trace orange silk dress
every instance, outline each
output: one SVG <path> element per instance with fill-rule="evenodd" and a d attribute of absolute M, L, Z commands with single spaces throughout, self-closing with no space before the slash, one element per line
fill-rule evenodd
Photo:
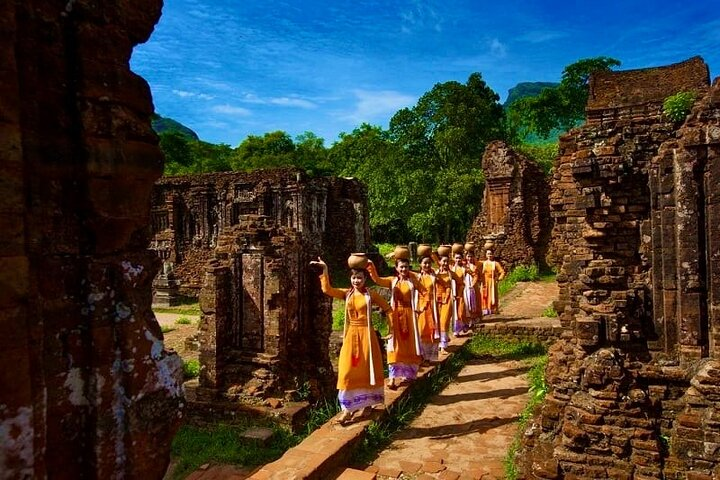
<path fill-rule="evenodd" d="M 440 332 L 440 348 L 446 348 L 449 342 L 449 335 L 454 321 L 457 317 L 456 302 L 456 297 L 460 280 L 454 272 L 450 271 L 442 273 L 438 271 L 436 274 L 436 298 L 439 316 Z"/>
<path fill-rule="evenodd" d="M 419 332 L 414 305 L 415 301 L 414 296 L 416 291 L 425 291 L 425 287 L 417 279 L 415 273 L 411 272 L 408 278 L 404 280 L 397 277 L 380 277 L 376 275 L 374 270 L 370 270 L 371 277 L 379 286 L 391 289 L 391 306 L 393 310 L 393 327 L 390 331 L 392 338 L 392 346 L 388 348 L 387 356 L 390 369 L 390 377 L 414 378 L 414 374 L 408 370 L 415 368 L 415 375 L 421 360 L 422 348 L 420 344 Z M 411 366 L 407 370 L 401 366 L 392 367 L 399 364 Z"/>
<path fill-rule="evenodd" d="M 346 300 L 345 322 L 343 340 L 338 363 L 338 374 L 337 389 L 342 390 L 367 389 L 384 388 L 384 382 L 382 357 L 379 343 L 368 314 L 370 309 L 367 303 L 368 297 L 372 305 L 376 305 L 386 312 L 391 312 L 390 306 L 378 293 L 367 289 L 363 293 L 355 289 L 335 288 L 331 286 L 327 275 L 322 275 L 321 280 L 321 288 L 326 295 L 336 298 Z"/>
<path fill-rule="evenodd" d="M 481 297 L 483 314 L 487 314 L 498 313 L 499 309 L 499 294 L 498 287 L 499 281 L 506 273 L 498 261 L 485 260 L 482 264 L 482 274 L 484 279 L 481 291 Z"/>

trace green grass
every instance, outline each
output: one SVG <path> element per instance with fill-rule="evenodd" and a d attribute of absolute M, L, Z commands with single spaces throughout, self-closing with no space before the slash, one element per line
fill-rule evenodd
<path fill-rule="evenodd" d="M 164 325 L 162 325 L 161 328 L 162 333 L 168 333 L 172 331 L 176 330 L 176 328 L 170 326 Z"/>
<path fill-rule="evenodd" d="M 517 454 L 521 447 L 521 439 L 523 434 L 532 418 L 537 407 L 543 402 L 546 395 L 548 387 L 545 380 L 544 374 L 548 359 L 547 354 L 534 359 L 531 367 L 528 373 L 530 398 L 519 418 L 517 432 L 503 462 L 506 476 L 506 480 L 516 480 L 520 477 L 515 460 Z"/>
<path fill-rule="evenodd" d="M 185 379 L 190 379 L 195 378 L 199 376 L 200 366 L 199 361 L 195 359 L 187 360 L 183 365 L 183 374 Z"/>
<path fill-rule="evenodd" d="M 179 318 L 175 321 L 176 324 L 181 325 L 189 325 L 193 323 L 192 320 L 184 316 Z"/>
<path fill-rule="evenodd" d="M 547 307 L 544 310 L 541 315 L 543 317 L 554 318 L 558 317 L 558 314 L 555 310 L 552 304 Z"/>
<path fill-rule="evenodd" d="M 280 457 L 284 452 L 299 442 L 299 437 L 283 428 L 268 422 L 264 425 L 273 429 L 274 434 L 269 444 L 264 447 L 252 441 L 247 441 L 241 438 L 240 434 L 249 427 L 256 426 L 256 422 L 246 424 L 234 425 L 219 425 L 207 428 L 201 428 L 187 425 L 183 425 L 179 430 L 173 441 L 172 448 L 172 454 L 176 462 L 172 477 L 176 479 L 183 478 L 203 464 L 207 463 L 232 464 L 236 465 L 253 466 L 265 464 L 273 461 Z"/>
<path fill-rule="evenodd" d="M 512 269 L 499 283 L 498 290 L 499 288 L 499 295 L 502 296 L 511 290 L 518 282 L 527 281 L 536 281 L 540 279 L 540 273 L 537 265 L 532 265 L 528 266 L 524 265 L 519 265 Z"/>
<path fill-rule="evenodd" d="M 332 308 L 332 329 L 335 331 L 342 331 L 343 329 L 344 315 L 345 301 L 338 299 L 333 299 Z"/>
<path fill-rule="evenodd" d="M 190 303 L 172 307 L 153 307 L 153 311 L 157 313 L 169 313 L 174 314 L 196 316 L 200 316 L 201 312 L 199 304 L 197 300 L 193 300 L 193 303 Z"/>

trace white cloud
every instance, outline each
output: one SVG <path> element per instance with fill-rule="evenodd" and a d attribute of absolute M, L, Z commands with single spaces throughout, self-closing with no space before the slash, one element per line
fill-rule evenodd
<path fill-rule="evenodd" d="M 296 107 L 306 109 L 313 109 L 318 106 L 314 103 L 295 95 L 283 97 L 273 97 L 263 98 L 251 93 L 245 93 L 240 100 L 245 103 L 258 104 L 267 105 L 267 104 L 291 107 Z"/>
<path fill-rule="evenodd" d="M 540 30 L 536 31 L 530 31 L 516 38 L 518 41 L 522 41 L 530 43 L 542 43 L 563 38 L 568 36 L 568 34 L 563 32 L 555 31 L 545 31 Z"/>
<path fill-rule="evenodd" d="M 356 90 L 353 92 L 357 99 L 354 111 L 342 116 L 345 119 L 355 123 L 370 122 L 378 120 L 385 120 L 399 109 L 410 106 L 416 101 L 415 97 L 390 90 L 373 91 L 363 90 Z"/>
<path fill-rule="evenodd" d="M 253 113 L 250 110 L 242 107 L 233 106 L 228 104 L 224 104 L 222 105 L 217 105 L 212 107 L 212 111 L 216 113 L 229 115 L 236 116 L 249 116 Z"/>
<path fill-rule="evenodd" d="M 500 58 L 504 58 L 507 53 L 507 47 L 496 38 L 493 38 L 490 42 L 490 53 L 494 56 Z"/>
<path fill-rule="evenodd" d="M 172 93 L 182 98 L 198 98 L 204 100 L 211 100 L 215 98 L 214 96 L 208 94 L 202 93 L 189 92 L 189 91 L 173 89 Z"/>

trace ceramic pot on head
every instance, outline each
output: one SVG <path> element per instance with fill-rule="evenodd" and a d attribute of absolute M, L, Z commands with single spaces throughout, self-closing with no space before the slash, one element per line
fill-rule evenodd
<path fill-rule="evenodd" d="M 490 250 L 494 251 L 495 247 L 495 243 L 493 241 L 487 240 L 484 245 L 484 249 L 485 251 Z"/>
<path fill-rule="evenodd" d="M 465 251 L 468 252 L 474 252 L 476 247 L 474 242 L 466 242 L 464 246 Z"/>
<path fill-rule="evenodd" d="M 452 253 L 455 254 L 463 254 L 464 250 L 464 248 L 463 244 L 458 243 L 454 243 L 451 248 L 452 248 Z"/>
<path fill-rule="evenodd" d="M 351 269 L 355 269 L 362 270 L 366 268 L 368 264 L 368 256 L 364 253 L 359 252 L 351 254 L 347 261 L 348 265 Z"/>
<path fill-rule="evenodd" d="M 444 244 L 439 246 L 437 252 L 439 257 L 447 257 L 450 255 L 451 251 L 451 245 Z"/>
<path fill-rule="evenodd" d="M 417 248 L 417 255 L 419 258 L 430 257 L 432 253 L 432 248 L 430 244 L 419 244 Z"/>
<path fill-rule="evenodd" d="M 397 245 L 394 250 L 394 259 L 397 260 L 409 260 L 410 258 L 410 251 L 407 245 Z"/>

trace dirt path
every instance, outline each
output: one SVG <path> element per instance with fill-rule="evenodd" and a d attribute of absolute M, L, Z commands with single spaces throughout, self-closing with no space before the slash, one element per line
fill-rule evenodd
<path fill-rule="evenodd" d="M 466 364 L 454 381 L 439 394 L 432 398 L 422 413 L 404 430 L 397 435 L 389 447 L 380 453 L 369 469 L 377 472 L 379 480 L 400 478 L 407 479 L 505 479 L 503 461 L 517 429 L 516 422 L 528 400 L 527 365 L 518 361 L 494 362 L 490 360 L 475 360 Z M 559 324 L 558 320 L 540 316 L 557 296 L 556 282 L 525 282 L 520 284 L 501 301 L 501 314 L 486 317 L 484 322 L 509 322 L 521 324 L 546 325 Z"/>

